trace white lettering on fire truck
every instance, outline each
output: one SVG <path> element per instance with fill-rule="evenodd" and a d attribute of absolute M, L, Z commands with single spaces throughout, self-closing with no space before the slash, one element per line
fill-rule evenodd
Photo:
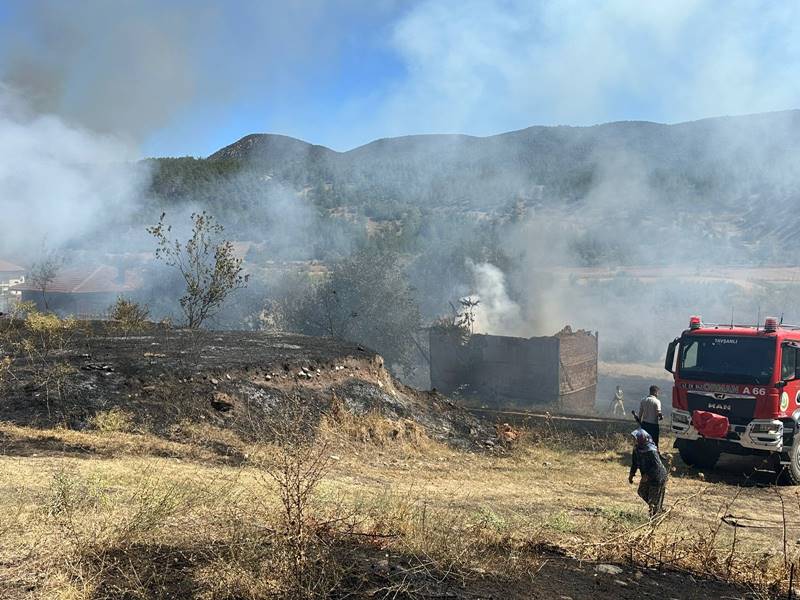
<path fill-rule="evenodd" d="M 693 390 L 711 392 L 731 393 L 733 394 L 738 393 L 739 389 L 737 385 L 708 383 L 684 383 L 680 385 L 689 390 Z"/>
<path fill-rule="evenodd" d="M 743 394 L 751 394 L 757 396 L 765 396 L 767 392 L 766 388 L 758 388 L 754 387 L 751 391 L 749 387 L 744 387 L 742 391 Z"/>

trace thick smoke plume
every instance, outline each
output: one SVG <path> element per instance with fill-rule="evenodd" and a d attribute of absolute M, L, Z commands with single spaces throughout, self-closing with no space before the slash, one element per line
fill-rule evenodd
<path fill-rule="evenodd" d="M 499 268 L 488 263 L 473 264 L 470 260 L 468 264 L 474 277 L 476 294 L 480 302 L 476 315 L 475 330 L 479 332 L 488 332 L 498 335 L 505 335 L 518 336 L 523 334 L 528 327 L 523 319 L 520 306 L 509 297 L 506 285 L 506 276 Z"/>
<path fill-rule="evenodd" d="M 479 321 L 486 332 L 524 336 L 552 334 L 566 324 L 602 332 L 601 352 L 605 358 L 626 361 L 658 361 L 667 342 L 684 328 L 691 314 L 701 314 L 710 322 L 754 324 L 767 314 L 782 315 L 787 323 L 800 321 L 800 308 L 794 300 L 800 286 L 797 257 L 789 249 L 797 221 L 791 206 L 796 202 L 798 175 L 789 165 L 800 158 L 800 148 L 789 132 L 796 131 L 796 113 L 789 112 L 744 120 L 734 128 L 725 118 L 694 126 L 705 136 L 694 144 L 694 152 L 702 155 L 703 167 L 690 165 L 691 151 L 677 158 L 656 158 L 624 148 L 612 148 L 594 155 L 591 184 L 583 195 L 570 203 L 553 198 L 506 230 L 501 246 L 512 261 L 503 273 L 491 263 L 472 266 L 473 281 L 469 292 L 480 296 Z M 674 180 L 664 184 L 665 168 L 672 164 Z M 665 130 L 661 136 L 665 144 L 671 133 Z"/>
<path fill-rule="evenodd" d="M 113 226 L 127 228 L 130 217 L 138 203 L 147 173 L 131 161 L 135 155 L 130 147 L 109 136 L 103 136 L 68 124 L 56 116 L 31 113 L 20 98 L 5 88 L 0 88 L 0 194 L 3 231 L 0 237 L 0 256 L 14 258 L 28 264 L 44 244 L 53 249 L 75 244 L 86 246 L 105 238 L 107 230 Z"/>
<path fill-rule="evenodd" d="M 157 143 L 160 147 L 169 146 L 171 154 L 203 154 L 219 142 L 208 124 L 225 125 L 238 122 L 233 110 L 253 111 L 252 103 L 266 93 L 274 103 L 236 133 L 244 134 L 263 129 L 267 123 L 271 130 L 282 129 L 299 136 L 303 125 L 293 109 L 280 106 L 287 97 L 300 96 L 319 85 L 337 65 L 338 55 L 349 40 L 348 28 L 356 24 L 369 28 L 370 21 L 395 10 L 393 0 L 367 1 L 298 0 L 291 2 L 244 0 L 231 4 L 225 2 L 138 0 L 61 2 L 57 0 L 8 0 L 9 10 L 17 15 L 5 22 L 0 9 L 0 80 L 22 93 L 34 112 L 57 115 L 68 122 L 91 130 L 127 138 L 138 144 Z M 322 128 L 329 120 L 321 118 L 316 122 Z"/>

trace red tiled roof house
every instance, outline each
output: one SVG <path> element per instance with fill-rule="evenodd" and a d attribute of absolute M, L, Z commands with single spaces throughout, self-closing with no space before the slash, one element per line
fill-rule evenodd
<path fill-rule="evenodd" d="M 23 301 L 34 301 L 41 310 L 45 310 L 45 295 L 48 310 L 84 317 L 103 316 L 112 303 L 121 295 L 128 295 L 140 289 L 143 283 L 141 275 L 137 270 L 131 270 L 105 265 L 90 268 L 70 268 L 61 270 L 48 285 L 44 294 L 41 288 L 33 285 L 30 281 L 14 286 L 13 290 L 21 293 Z"/>

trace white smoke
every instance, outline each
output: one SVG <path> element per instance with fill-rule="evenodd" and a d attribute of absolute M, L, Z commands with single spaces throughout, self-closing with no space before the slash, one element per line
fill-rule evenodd
<path fill-rule="evenodd" d="M 267 96 L 270 102 L 255 123 L 241 123 L 241 135 L 264 129 L 264 125 L 301 137 L 315 133 L 307 128 L 310 119 L 322 129 L 338 119 L 299 113 L 296 104 L 304 102 L 307 89 L 316 89 L 337 65 L 338 56 L 354 36 L 350 29 L 360 26 L 359 37 L 376 28 L 373 22 L 394 11 L 394 0 L 296 0 L 289 2 L 242 0 L 233 4 L 214 2 L 164 2 L 156 0 L 63 2 L 58 0 L 13 1 L 12 18 L 0 19 L 0 80 L 20 91 L 37 113 L 58 115 L 67 121 L 92 130 L 127 137 L 142 145 L 156 141 L 160 147 L 169 146 L 171 155 L 211 153 L 221 145 L 214 129 L 197 126 L 198 121 L 219 125 L 240 121 L 234 110 L 253 111 L 252 104 Z M 340 127 L 342 138 L 348 129 Z"/>
<path fill-rule="evenodd" d="M 86 241 L 112 223 L 124 223 L 134 209 L 142 181 L 142 171 L 129 163 L 134 156 L 134 149 L 109 136 L 103 136 L 69 125 L 56 116 L 31 114 L 21 100 L 6 88 L 0 87 L 0 213 L 2 217 L 2 232 L 0 236 L 0 256 L 10 256 L 27 263 L 43 241 L 54 248 L 79 240 Z"/>
<path fill-rule="evenodd" d="M 368 136 L 452 132 L 486 135 L 542 124 L 586 124 L 635 119 L 675 122 L 727 114 L 752 113 L 786 109 L 800 104 L 800 84 L 796 75 L 800 60 L 800 4 L 790 3 L 725 2 L 721 0 L 685 0 L 662 2 L 561 0 L 557 2 L 516 0 L 428 0 L 415 5 L 395 23 L 391 42 L 405 66 L 406 76 L 382 93 L 377 113 L 365 128 Z"/>
<path fill-rule="evenodd" d="M 474 326 L 475 333 L 490 333 L 498 335 L 523 336 L 527 327 L 523 320 L 520 306 L 510 298 L 506 289 L 506 283 L 505 274 L 497 267 L 489 263 L 482 263 L 478 264 L 468 261 L 468 266 L 474 279 L 475 295 L 480 302 L 475 312 L 476 319 Z"/>
<path fill-rule="evenodd" d="M 617 0 L 602 3 L 445 0 L 407 4 L 391 27 L 390 43 L 404 69 L 389 85 L 363 99 L 349 119 L 327 118 L 337 140 L 445 130 L 485 134 L 546 122 L 591 122 L 642 117 L 671 120 L 733 112 L 752 112 L 800 105 L 800 84 L 794 75 L 800 63 L 800 7 L 682 0 L 668 5 Z M 141 173 L 127 162 L 137 151 L 101 130 L 141 142 L 167 126 L 189 127 L 179 117 L 185 108 L 234 111 L 237 99 L 273 86 L 281 103 L 298 81 L 313 81 L 325 68 L 346 19 L 330 19 L 339 8 L 323 0 L 307 0 L 284 10 L 279 3 L 244 3 L 239 21 L 262 35 L 238 35 L 231 46 L 231 22 L 218 18 L 224 11 L 206 3 L 187 20 L 181 5 L 167 10 L 152 0 L 112 5 L 93 0 L 72 8 L 47 0 L 20 11 L 28 22 L 19 33 L 0 23 L 0 78 L 18 85 L 33 113 L 4 91 L 0 95 L 0 207 L 3 217 L 0 256 L 14 259 L 42 245 L 93 244 L 96 235 L 129 218 L 139 199 Z M 547 335 L 567 324 L 604 331 L 606 346 L 616 334 L 651 340 L 653 348 L 662 348 L 665 336 L 682 325 L 675 315 L 729 313 L 734 300 L 725 285 L 708 289 L 669 277 L 656 282 L 625 276 L 625 270 L 643 264 L 704 266 L 736 261 L 745 245 L 768 244 L 770 233 L 745 241 L 714 222 L 698 226 L 686 217 L 695 205 L 710 215 L 726 203 L 731 215 L 780 196 L 776 219 L 795 210 L 797 152 L 785 152 L 774 121 L 743 135 L 708 124 L 699 157 L 734 171 L 752 171 L 754 181 L 769 172 L 769 190 L 719 190 L 724 199 L 683 194 L 680 206 L 652 181 L 664 164 L 669 175 L 691 171 L 674 158 L 670 134 L 624 138 L 625 143 L 657 139 L 664 146 L 648 161 L 616 139 L 578 166 L 592 181 L 580 198 L 564 198 L 551 182 L 531 181 L 523 160 L 504 169 L 473 167 L 481 175 L 465 182 L 441 172 L 439 158 L 451 146 L 464 146 L 464 161 L 470 162 L 467 138 L 444 140 L 425 150 L 428 139 L 404 139 L 402 152 L 419 155 L 414 191 L 397 184 L 390 167 L 383 183 L 402 200 L 435 197 L 441 185 L 475 201 L 477 211 L 515 201 L 518 188 L 543 189 L 534 212 L 500 233 L 509 262 L 488 261 L 479 252 L 465 276 L 461 246 L 450 252 L 444 240 L 470 236 L 454 226 L 429 234 L 439 260 L 458 259 L 458 275 L 440 269 L 420 288 L 429 315 L 470 290 L 480 295 L 479 329 L 509 335 Z M 265 188 L 253 206 L 242 206 L 242 222 L 254 218 L 252 239 L 271 241 L 276 255 L 308 257 L 315 240 L 318 211 L 298 190 Z M 598 268 L 608 268 L 607 277 L 586 282 L 579 271 L 581 247 L 597 243 L 618 252 Z M 547 159 L 548 143 L 559 152 L 558 128 L 521 158 Z M 182 207 L 166 207 L 174 224 L 187 223 L 186 211 L 204 207 L 188 198 Z M 358 13 L 368 3 L 346 2 L 346 14 Z M 756 161 L 746 149 L 772 144 Z M 758 313 L 752 302 L 735 308 L 738 313 Z M 287 127 L 303 118 L 289 110 Z M 501 146 L 504 136 L 479 142 Z M 645 332 L 631 336 L 632 322 Z M 726 180 L 723 168 L 712 175 Z M 767 300 L 787 295 L 765 294 Z"/>

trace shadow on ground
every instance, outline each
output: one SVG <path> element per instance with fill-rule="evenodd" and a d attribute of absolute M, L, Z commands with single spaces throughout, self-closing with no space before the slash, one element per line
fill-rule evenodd
<path fill-rule="evenodd" d="M 331 568 L 339 573 L 330 589 L 325 589 L 324 596 L 330 598 L 367 598 L 472 600 L 480 598 L 577 600 L 583 598 L 630 600 L 646 598 L 672 598 L 678 600 L 697 600 L 707 598 L 726 598 L 730 600 L 753 600 L 763 597 L 749 590 L 720 581 L 707 580 L 672 571 L 578 561 L 568 557 L 558 548 L 533 546 L 521 553 L 525 568 L 500 568 L 489 571 L 436 566 L 428 559 L 387 551 L 381 543 L 336 539 L 326 550 L 331 553 L 322 563 L 312 565 L 313 569 Z M 97 548 L 80 559 L 80 570 L 72 575 L 92 573 L 97 584 L 95 598 L 190 598 L 207 591 L 209 568 L 219 568 L 221 557 L 232 570 L 227 573 L 232 589 L 216 584 L 216 591 L 226 598 L 262 597 L 263 590 L 247 589 L 248 576 L 269 577 L 262 569 L 264 565 L 274 564 L 269 544 L 253 547 L 246 556 L 232 546 L 181 547 L 164 544 L 153 545 L 134 544 L 119 547 Z M 0 586 L 4 598 L 21 598 L 32 589 L 21 590 L 8 581 Z M 238 581 L 237 571 L 245 576 Z"/>
<path fill-rule="evenodd" d="M 661 448 L 661 453 L 665 465 L 669 466 L 671 460 L 670 477 L 708 482 L 739 487 L 766 487 L 778 484 L 778 473 L 767 463 L 763 457 L 722 454 L 714 469 L 706 469 L 688 466 L 681 459 L 676 450 Z M 622 466 L 630 469 L 631 455 L 629 451 L 618 451 L 614 460 Z"/>
<path fill-rule="evenodd" d="M 10 436 L 0 433 L 0 455 L 22 457 L 51 456 L 68 456 L 76 458 L 86 458 L 99 455 L 96 449 L 83 445 L 68 443 L 56 436 Z"/>

